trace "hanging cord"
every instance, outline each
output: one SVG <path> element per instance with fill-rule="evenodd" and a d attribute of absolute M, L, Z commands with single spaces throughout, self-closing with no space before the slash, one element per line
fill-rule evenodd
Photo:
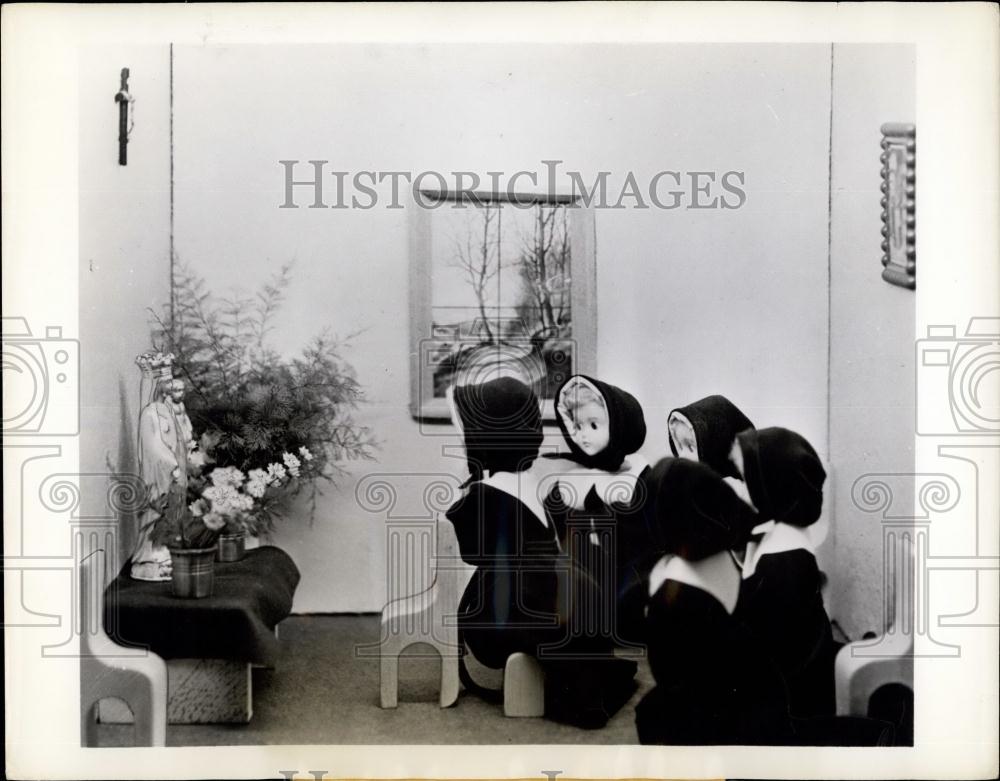
<path fill-rule="evenodd" d="M 174 233 L 175 211 L 174 133 L 174 50 L 172 41 L 169 45 L 169 229 L 169 338 L 172 347 L 176 336 L 176 311 L 175 242 Z"/>

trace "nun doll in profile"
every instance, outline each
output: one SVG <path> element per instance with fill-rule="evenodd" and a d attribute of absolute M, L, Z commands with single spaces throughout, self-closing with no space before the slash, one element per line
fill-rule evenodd
<path fill-rule="evenodd" d="M 743 543 L 758 520 L 755 513 L 707 464 L 668 457 L 656 464 L 651 473 L 651 516 L 658 525 L 667 550 L 667 563 L 652 574 L 646 633 L 650 667 L 657 685 L 636 708 L 636 721 L 640 743 L 695 745 L 781 744 L 791 742 L 792 732 L 783 680 L 775 667 L 734 616 L 741 585 L 740 571 L 728 552 Z"/>
<path fill-rule="evenodd" d="M 704 463 L 721 476 L 740 498 L 749 504 L 751 500 L 742 477 L 731 460 L 731 452 L 737 433 L 755 427 L 746 415 L 727 398 L 720 395 L 711 395 L 683 407 L 672 410 L 667 418 L 668 442 L 673 456 Z M 738 566 L 742 566 L 744 551 L 742 545 L 731 552 Z M 660 559 L 653 567 L 660 568 L 666 565 L 668 559 Z M 658 572 L 653 572 L 649 577 L 659 577 Z"/>
<path fill-rule="evenodd" d="M 783 674 L 788 687 L 792 715 L 802 718 L 830 715 L 835 711 L 833 667 L 835 652 L 829 618 L 824 607 L 821 589 L 823 578 L 814 555 L 824 528 L 819 524 L 826 473 L 816 452 L 802 436 L 781 427 L 739 433 L 731 451 L 734 465 L 745 480 L 760 521 L 746 549 L 737 614 L 759 643 L 765 647 Z"/>
<path fill-rule="evenodd" d="M 727 398 L 721 395 L 711 395 L 683 407 L 672 410 L 667 419 L 668 443 L 674 456 L 703 462 L 729 481 L 732 488 L 744 499 L 750 501 L 741 477 L 730 459 L 731 450 L 737 434 L 754 426 L 748 417 Z"/>
<path fill-rule="evenodd" d="M 545 673 L 545 708 L 547 717 L 588 728 L 602 727 L 631 695 L 635 663 L 613 658 L 610 640 L 578 631 L 584 620 L 575 611 L 597 598 L 585 595 L 597 585 L 562 554 L 555 527 L 540 498 L 535 476 L 529 471 L 543 439 L 539 400 L 529 387 L 514 377 L 502 377 L 480 384 L 453 387 L 448 394 L 454 422 L 462 433 L 470 475 L 464 495 L 445 514 L 455 528 L 462 559 L 476 568 L 459 605 L 459 630 L 465 646 L 482 666 L 501 670 L 512 653 L 523 652 L 538 658 Z M 498 695 L 472 680 L 467 666 L 463 665 L 463 682 L 477 693 L 495 700 Z"/>

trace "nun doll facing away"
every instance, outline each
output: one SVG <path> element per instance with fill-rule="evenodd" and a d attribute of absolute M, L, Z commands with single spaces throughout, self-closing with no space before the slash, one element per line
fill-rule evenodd
<path fill-rule="evenodd" d="M 554 518 L 566 551 L 597 581 L 607 601 L 598 608 L 604 624 L 624 644 L 641 637 L 644 574 L 652 562 L 644 563 L 652 547 L 643 508 L 646 491 L 644 480 L 649 472 L 649 463 L 636 453 L 646 439 L 646 426 L 642 408 L 631 394 L 610 384 L 581 375 L 571 376 L 558 390 L 554 402 L 557 421 L 570 452 L 545 459 L 546 504 Z"/>
<path fill-rule="evenodd" d="M 657 686 L 645 696 L 636 709 L 636 721 L 640 743 L 692 745 L 782 744 L 793 741 L 784 682 L 772 662 L 734 616 L 740 589 L 740 573 L 728 550 L 745 542 L 758 517 L 707 464 L 669 457 L 657 463 L 650 476 L 652 517 L 659 526 L 669 557 L 665 567 L 657 568 L 648 585 L 651 593 L 646 629 L 649 664 Z"/>
<path fill-rule="evenodd" d="M 538 658 L 545 673 L 545 716 L 588 728 L 602 727 L 632 694 L 635 662 L 613 658 L 609 640 L 579 632 L 582 619 L 575 611 L 598 597 L 588 594 L 598 586 L 562 554 L 554 523 L 540 500 L 536 479 L 530 470 L 543 438 L 538 398 L 530 388 L 517 379 L 506 376 L 477 385 L 457 386 L 449 392 L 453 419 L 462 433 L 470 474 L 465 493 L 445 514 L 455 528 L 462 559 L 476 568 L 459 604 L 459 626 L 463 643 L 481 665 L 501 670 L 511 654 L 522 651 Z M 481 695 L 484 688 L 472 682 L 464 664 L 463 681 Z"/>
<path fill-rule="evenodd" d="M 762 525 L 755 528 L 746 549 L 737 615 L 778 665 L 787 683 L 792 715 L 803 718 L 833 714 L 835 707 L 833 667 L 835 652 L 830 623 L 821 594 L 822 577 L 815 556 L 819 538 L 825 471 L 816 451 L 803 437 L 782 427 L 740 432 L 732 449 L 732 460 L 745 481 Z"/>

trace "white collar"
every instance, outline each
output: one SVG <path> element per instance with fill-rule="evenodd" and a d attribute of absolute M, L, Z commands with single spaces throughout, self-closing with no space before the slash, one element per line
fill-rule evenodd
<path fill-rule="evenodd" d="M 538 479 L 529 472 L 514 473 L 505 471 L 499 471 L 492 473 L 480 481 L 483 485 L 488 485 L 517 499 L 534 515 L 543 526 L 550 529 L 550 524 L 543 505 L 539 497 Z"/>
<path fill-rule="evenodd" d="M 740 583 L 739 573 L 728 551 L 723 551 L 696 562 L 690 562 L 678 556 L 663 556 L 650 571 L 649 592 L 651 598 L 667 579 L 689 585 L 704 591 L 716 599 L 730 615 L 734 612 L 738 598 Z"/>
<path fill-rule="evenodd" d="M 558 459 L 552 467 L 541 479 L 541 488 L 546 494 L 557 484 L 563 488 L 561 492 L 563 501 L 573 509 L 583 509 L 585 499 L 591 488 L 595 489 L 598 496 L 607 506 L 616 503 L 631 503 L 639 477 L 649 464 L 645 458 L 634 453 L 625 459 L 619 469 L 613 472 L 599 469 L 586 467 L 566 459 Z"/>
<path fill-rule="evenodd" d="M 653 566 L 650 571 L 648 583 L 648 593 L 651 598 L 667 578 L 667 574 L 665 574 L 666 567 L 674 557 L 673 554 L 667 554 L 660 558 Z"/>
<path fill-rule="evenodd" d="M 764 535 L 759 542 L 748 542 L 744 560 L 742 578 L 747 579 L 753 575 L 762 556 L 794 550 L 803 549 L 813 554 L 825 538 L 828 530 L 828 521 L 824 519 L 806 528 L 773 521 L 769 521 L 755 527 L 751 533 Z"/>

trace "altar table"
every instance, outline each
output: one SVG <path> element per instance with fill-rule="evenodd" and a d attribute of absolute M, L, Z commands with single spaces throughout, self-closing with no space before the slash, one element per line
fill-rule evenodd
<path fill-rule="evenodd" d="M 138 581 L 130 578 L 128 563 L 105 593 L 105 625 L 107 633 L 121 645 L 145 647 L 168 661 L 168 723 L 248 722 L 252 715 L 251 666 L 274 666 L 280 655 L 276 626 L 290 614 L 294 593 L 301 575 L 291 558 L 277 547 L 267 546 L 247 551 L 244 560 L 228 563 L 216 562 L 213 595 L 202 599 L 183 599 L 172 596 L 171 583 Z M 102 701 L 98 715 L 102 722 L 128 722 L 132 716 L 124 704 L 112 699 Z"/>

